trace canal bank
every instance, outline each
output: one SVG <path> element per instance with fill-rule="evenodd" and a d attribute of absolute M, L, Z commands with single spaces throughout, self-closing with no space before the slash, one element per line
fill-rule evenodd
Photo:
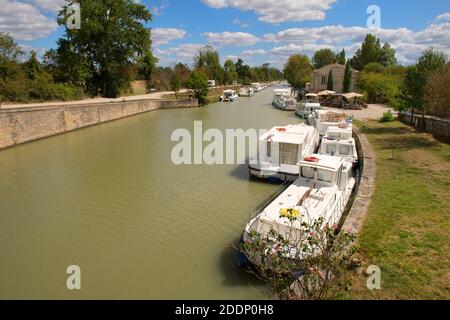
<path fill-rule="evenodd" d="M 271 106 L 272 90 L 268 89 L 250 98 L 241 98 L 237 103 L 218 103 L 199 108 L 158 110 L 48 138 L 6 149 L 0 152 L 0 258 L 0 298 L 72 299 L 76 298 L 93 299 L 119 298 L 126 299 L 261 299 L 269 297 L 265 286 L 238 266 L 230 248 L 240 235 L 252 212 L 271 194 L 280 189 L 279 185 L 250 180 L 247 165 L 174 165 L 171 161 L 171 152 L 174 145 L 169 139 L 175 129 L 184 128 L 192 132 L 194 121 L 202 121 L 204 129 L 269 129 L 276 125 L 295 124 L 301 122 L 293 113 L 280 111 Z M 79 265 L 82 273 L 82 291 L 66 290 L 66 270 L 69 265 Z"/>
<path fill-rule="evenodd" d="M 43 105 L 32 107 L 27 107 L 11 108 L 0 110 L 0 150 L 9 147 L 23 143 L 67 132 L 139 114 L 160 109 L 183 108 L 198 107 L 198 101 L 193 99 L 179 100 L 142 99 L 140 100 L 124 100 L 122 101 L 115 101 L 103 103 L 79 104 Z"/>

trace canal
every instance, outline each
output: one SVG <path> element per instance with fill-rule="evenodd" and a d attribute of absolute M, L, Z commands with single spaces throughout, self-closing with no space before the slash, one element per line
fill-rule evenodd
<path fill-rule="evenodd" d="M 176 144 L 169 140 L 173 130 L 179 128 L 193 129 L 194 120 L 202 120 L 204 130 L 211 128 L 225 129 L 242 128 L 268 129 L 274 126 L 300 122 L 292 112 L 284 112 L 271 107 L 272 92 L 270 88 L 250 98 L 242 98 L 239 102 L 213 104 L 203 108 L 164 110 L 152 112 L 18 146 L 0 152 L 0 298 L 81 299 L 263 299 L 268 297 L 265 286 L 237 266 L 230 246 L 240 235 L 252 211 L 271 194 L 278 189 L 278 185 L 249 180 L 246 165 L 174 165 L 171 161 L 171 149 Z M 77 264 L 81 269 L 81 291 L 69 291 L 66 287 L 66 267 Z"/>

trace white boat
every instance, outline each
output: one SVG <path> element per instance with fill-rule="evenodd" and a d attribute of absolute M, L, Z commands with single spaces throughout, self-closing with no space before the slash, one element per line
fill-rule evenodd
<path fill-rule="evenodd" d="M 241 88 L 239 92 L 239 96 L 242 97 L 250 97 L 254 95 L 254 89 L 251 87 L 243 87 L 245 88 Z"/>
<path fill-rule="evenodd" d="M 313 93 L 309 93 L 307 94 L 306 94 L 302 102 L 301 102 L 296 110 L 296 114 L 300 117 L 302 118 L 306 118 L 312 113 L 317 110 L 321 109 L 320 101 L 319 103 L 318 95 Z"/>
<path fill-rule="evenodd" d="M 211 87 L 215 87 L 216 85 L 216 81 L 214 80 L 208 80 L 208 86 Z"/>
<path fill-rule="evenodd" d="M 342 125 L 347 125 L 351 127 L 353 121 L 352 117 L 348 117 L 344 114 L 331 111 L 323 110 L 316 110 L 309 115 L 307 119 L 308 123 L 316 128 L 321 136 L 324 136 L 329 127 L 334 127 Z"/>
<path fill-rule="evenodd" d="M 239 97 L 235 90 L 226 90 L 222 92 L 224 93 L 223 94 L 220 98 L 221 101 L 226 102 L 233 102 L 239 99 Z"/>
<path fill-rule="evenodd" d="M 245 228 L 242 241 L 249 243 L 253 242 L 255 234 L 266 243 L 266 247 L 272 252 L 279 253 L 287 259 L 301 259 L 306 254 L 314 254 L 314 251 L 305 253 L 298 250 L 298 244 L 306 237 L 303 223 L 310 224 L 321 218 L 330 226 L 338 224 L 346 207 L 355 185 L 353 164 L 339 157 L 313 154 L 298 163 L 300 173 L 300 177 L 271 203 L 264 208 L 262 212 L 249 222 Z M 274 230 L 287 241 L 286 245 L 275 244 L 271 230 Z M 259 258 L 248 252 L 244 252 L 250 262 L 257 265 L 261 262 Z M 284 212 L 294 212 L 300 215 L 293 221 L 281 214 Z"/>
<path fill-rule="evenodd" d="M 325 135 L 322 139 L 321 144 L 319 150 L 319 154 L 326 155 L 335 156 L 343 158 L 346 160 L 355 164 L 358 162 L 358 157 L 356 143 L 353 137 L 352 127 L 348 125 L 341 125 L 337 127 L 329 127 Z"/>
<path fill-rule="evenodd" d="M 302 124 L 297 125 L 290 125 L 283 127 L 275 127 L 260 137 L 259 144 L 259 152 L 256 158 L 250 159 L 249 170 L 251 176 L 264 179 L 276 179 L 284 181 L 293 181 L 298 178 L 299 170 L 297 163 L 307 155 L 314 153 L 318 148 L 320 141 L 319 134 L 315 128 Z"/>
<path fill-rule="evenodd" d="M 282 99 L 286 96 L 289 96 L 291 90 L 289 89 L 284 88 L 282 89 L 274 89 L 273 93 L 273 97 L 272 104 L 273 106 L 277 106 L 278 105 L 278 101 Z"/>
<path fill-rule="evenodd" d="M 298 105 L 298 103 L 296 99 L 292 97 L 288 97 L 280 101 L 281 103 L 279 107 L 281 110 L 288 111 L 294 111 L 297 109 Z"/>
<path fill-rule="evenodd" d="M 262 91 L 262 87 L 260 83 L 251 83 L 251 85 L 255 92 L 259 92 Z"/>

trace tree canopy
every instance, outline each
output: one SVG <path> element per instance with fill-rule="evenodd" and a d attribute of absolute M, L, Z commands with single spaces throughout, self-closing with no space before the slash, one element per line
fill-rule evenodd
<path fill-rule="evenodd" d="M 287 62 L 284 68 L 284 73 L 285 77 L 289 83 L 294 89 L 299 90 L 305 87 L 305 84 L 310 80 L 311 74 L 313 70 L 313 66 L 312 66 L 309 58 L 305 55 L 298 54 L 290 57 Z"/>
<path fill-rule="evenodd" d="M 395 57 L 395 51 L 390 45 L 386 43 L 382 46 L 380 40 L 375 36 L 369 33 L 365 38 L 362 44 L 360 49 L 357 50 L 354 56 L 351 60 L 351 64 L 353 68 L 360 71 L 364 68 L 367 64 L 376 62 L 381 64 L 384 66 L 389 66 L 394 65 L 398 62 Z"/>
<path fill-rule="evenodd" d="M 312 63 L 316 69 L 322 68 L 323 67 L 334 63 L 336 58 L 336 54 L 330 49 L 326 48 L 327 49 L 321 49 L 315 52 L 315 53 L 312 59 Z M 344 60 L 345 58 L 345 52 L 344 54 Z"/>

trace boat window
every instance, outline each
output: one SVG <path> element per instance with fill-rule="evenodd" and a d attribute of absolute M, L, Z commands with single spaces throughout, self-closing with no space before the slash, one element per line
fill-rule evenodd
<path fill-rule="evenodd" d="M 340 151 L 339 151 L 341 155 L 349 155 L 350 153 L 350 146 L 348 145 L 341 145 L 340 147 Z"/>
<path fill-rule="evenodd" d="M 320 170 L 317 173 L 317 179 L 321 181 L 328 182 L 332 182 L 333 178 L 333 176 L 332 172 L 328 171 Z"/>
<path fill-rule="evenodd" d="M 302 177 L 310 179 L 314 178 L 314 172 L 312 168 L 310 167 L 301 167 L 301 173 Z"/>
<path fill-rule="evenodd" d="M 336 145 L 332 144 L 328 144 L 326 147 L 326 153 L 330 155 L 335 155 L 336 153 Z"/>
<path fill-rule="evenodd" d="M 290 144 L 282 143 L 284 144 L 280 144 L 280 163 L 283 164 L 296 165 L 298 161 L 298 145 L 294 144 Z"/>
<path fill-rule="evenodd" d="M 267 143 L 267 157 L 271 157 L 271 148 L 272 144 L 269 140 Z"/>

